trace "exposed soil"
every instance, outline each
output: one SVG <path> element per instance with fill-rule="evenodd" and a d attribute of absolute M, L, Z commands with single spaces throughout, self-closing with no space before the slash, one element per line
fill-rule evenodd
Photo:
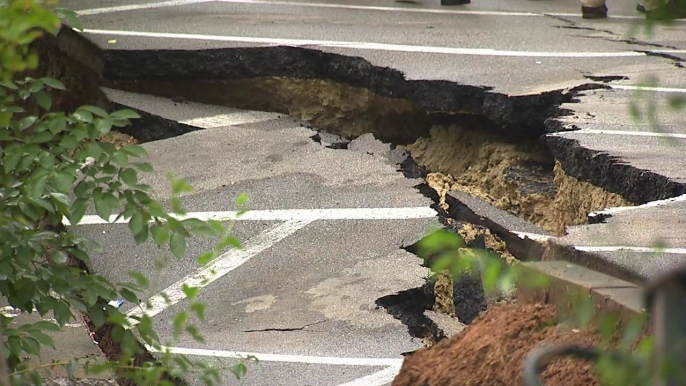
<path fill-rule="evenodd" d="M 444 340 L 429 348 L 423 348 L 406 357 L 399 374 L 393 382 L 391 386 L 488 386 L 521 385 L 524 359 L 529 352 L 540 344 L 575 344 L 581 346 L 592 346 L 600 343 L 601 337 L 592 330 L 569 330 L 555 323 L 555 308 L 549 305 L 533 304 L 506 304 L 492 307 L 461 332 L 449 339 Z M 546 386 L 594 386 L 599 384 L 593 375 L 591 363 L 568 359 L 554 360 L 542 375 Z"/>
<path fill-rule="evenodd" d="M 500 136 L 479 131 L 467 130 L 454 126 L 448 127 L 434 126 L 430 131 L 430 137 L 420 138 L 412 144 L 405 147 L 420 166 L 438 172 L 427 174 L 427 183 L 439 193 L 439 206 L 447 211 L 446 194 L 451 190 L 464 192 L 525 219 L 556 235 L 563 235 L 566 226 L 584 224 L 590 212 L 618 206 L 635 205 L 620 196 L 566 174 L 559 161 L 555 161 L 539 146 L 532 142 L 512 143 Z"/>

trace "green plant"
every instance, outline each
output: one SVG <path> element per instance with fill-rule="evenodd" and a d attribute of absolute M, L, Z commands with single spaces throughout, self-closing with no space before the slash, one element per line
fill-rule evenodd
<path fill-rule="evenodd" d="M 124 110 L 109 113 L 95 106 L 82 106 L 72 112 L 52 111 L 53 96 L 65 87 L 59 80 L 48 78 L 35 79 L 21 74 L 36 68 L 39 58 L 29 50 L 30 43 L 45 33 L 58 33 L 60 19 L 39 0 L 11 0 L 0 6 L 0 235 L 0 293 L 11 306 L 23 312 L 54 315 L 56 323 L 45 321 L 15 326 L 9 317 L 0 314 L 0 325 L 3 337 L 0 373 L 0 384 L 41 384 L 42 370 L 64 365 L 70 375 L 82 364 L 89 373 L 109 371 L 142 385 L 171 385 L 170 377 L 194 371 L 205 384 L 219 383 L 218 369 L 204 363 L 166 352 L 148 316 L 128 317 L 108 302 L 121 298 L 138 304 L 137 293 L 148 286 L 148 280 L 141 272 L 129 272 L 132 281 L 116 283 L 88 271 L 90 260 L 89 251 L 97 251 L 101 246 L 79 234 L 74 226 L 91 206 L 103 220 L 110 221 L 112 217 L 128 219 L 128 227 L 139 245 L 151 239 L 157 246 L 168 248 L 179 260 L 186 256 L 186 242 L 189 237 L 202 236 L 221 238 L 215 249 L 197 257 L 199 264 L 207 264 L 225 247 L 235 247 L 240 244 L 220 222 L 176 218 L 185 213 L 178 196 L 191 190 L 186 180 L 172 178 L 172 213 L 167 212 L 161 203 L 152 197 L 151 187 L 140 182 L 139 175 L 153 171 L 153 167 L 140 159 L 148 154 L 142 146 L 134 145 L 119 148 L 98 139 L 138 117 L 134 111 Z M 73 359 L 37 366 L 25 355 L 39 355 L 43 346 L 55 347 L 50 335 L 75 318 L 74 310 L 81 313 L 97 328 L 107 327 L 107 331 L 122 350 L 121 357 L 104 363 L 80 363 Z M 199 341 L 203 338 L 191 321 L 190 312 L 202 321 L 205 307 L 198 299 L 199 288 L 187 287 L 183 289 L 190 302 L 190 311 L 182 311 L 174 319 L 176 339 L 183 331 Z M 135 361 L 142 350 L 139 340 L 163 353 L 158 361 Z M 246 372 L 244 361 L 229 367 L 238 377 Z"/>

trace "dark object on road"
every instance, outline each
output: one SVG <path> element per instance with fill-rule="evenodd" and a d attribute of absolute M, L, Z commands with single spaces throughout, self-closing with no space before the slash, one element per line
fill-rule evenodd
<path fill-rule="evenodd" d="M 597 19 L 606 18 L 608 9 L 606 5 L 603 5 L 599 7 L 590 7 L 582 6 L 582 17 L 585 19 Z"/>
<path fill-rule="evenodd" d="M 470 3 L 470 0 L 441 0 L 441 5 L 444 6 L 448 6 L 461 5 Z"/>
<path fill-rule="evenodd" d="M 642 3 L 638 3 L 636 7 L 637 12 L 646 13 L 646 9 L 644 4 Z"/>

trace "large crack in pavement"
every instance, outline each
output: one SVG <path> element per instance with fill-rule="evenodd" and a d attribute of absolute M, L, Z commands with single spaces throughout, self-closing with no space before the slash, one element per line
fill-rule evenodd
<path fill-rule="evenodd" d="M 546 134 L 574 130 L 557 118 L 572 113 L 560 107 L 563 103 L 572 103 L 585 90 L 608 87 L 602 84 L 590 83 L 568 90 L 557 90 L 535 95 L 511 96 L 494 92 L 490 88 L 465 85 L 446 81 L 407 80 L 399 70 L 375 66 L 361 58 L 290 47 L 261 47 L 189 51 L 179 50 L 107 51 L 103 53 L 105 80 L 91 74 L 93 86 L 103 85 L 118 89 L 216 105 L 278 112 L 306 120 L 322 132 L 311 139 L 335 149 L 349 151 L 359 139 L 371 134 L 374 140 L 381 140 L 400 156 L 395 159 L 405 177 L 425 180 L 416 189 L 431 199 L 444 227 L 461 236 L 470 248 L 485 248 L 504 257 L 521 260 L 537 260 L 545 253 L 545 245 L 512 233 L 508 226 L 477 209 L 473 202 L 482 202 L 519 216 L 556 234 L 563 234 L 565 226 L 586 222 L 590 212 L 618 205 L 639 204 L 684 194 L 686 187 L 663 176 L 633 167 L 607 155 L 584 148 L 573 140 Z M 422 338 L 429 345 L 445 336 L 427 312 L 455 313 L 461 322 L 468 323 L 488 304 L 479 278 L 446 282 L 436 274 L 424 286 L 379 299 L 376 303 L 408 326 L 411 335 Z M 138 107 L 110 103 L 110 109 L 125 107 L 136 109 L 143 118 L 122 131 L 142 143 L 176 137 L 200 129 L 141 111 Z M 110 341 L 102 350 L 111 358 L 117 358 L 117 347 Z M 589 78 L 595 81 L 606 82 L 617 78 Z M 150 360 L 150 354 L 142 353 L 137 360 Z M 417 254 L 416 248 L 408 244 L 406 250 Z M 325 137 L 331 133 L 339 136 L 332 140 Z"/>
<path fill-rule="evenodd" d="M 586 90 L 608 88 L 604 84 L 590 83 L 567 90 L 556 90 L 540 94 L 514 97 L 494 92 L 486 87 L 469 86 L 445 81 L 406 80 L 400 71 L 375 66 L 363 59 L 301 48 L 285 47 L 263 47 L 186 51 L 182 50 L 138 51 L 117 50 L 105 52 L 105 85 L 117 89 L 209 104 L 282 113 L 307 121 L 320 132 L 311 139 L 333 149 L 349 150 L 356 140 L 368 135 L 389 145 L 391 150 L 407 152 L 397 163 L 406 176 L 426 180 L 416 187 L 434 202 L 444 226 L 467 241 L 467 247 L 488 249 L 508 260 L 537 260 L 546 253 L 546 245 L 514 233 L 504 225 L 478 212 L 471 203 L 474 198 L 520 217 L 556 235 L 562 235 L 567 226 L 587 223 L 589 213 L 611 207 L 638 204 L 679 195 L 685 190 L 682 185 L 582 147 L 572 140 L 548 134 L 576 129 L 562 124 L 558 118 L 571 112 L 559 107 L 564 103 L 572 103 Z M 425 312 L 438 311 L 458 318 L 461 323 L 468 323 L 489 305 L 479 277 L 469 277 L 440 284 L 440 273 L 431 277 L 424 286 L 379 299 L 377 304 L 408 326 L 410 334 L 430 345 L 446 336 Z M 595 82 L 609 82 L 620 77 L 588 77 Z M 183 134 L 185 128 L 171 130 L 175 134 Z"/>

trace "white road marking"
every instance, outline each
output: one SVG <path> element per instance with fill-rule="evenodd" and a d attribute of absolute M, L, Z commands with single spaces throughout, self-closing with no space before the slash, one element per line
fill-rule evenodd
<path fill-rule="evenodd" d="M 548 16 L 581 18 L 581 13 L 542 13 L 503 11 L 473 10 L 435 9 L 392 7 L 322 3 L 308 3 L 285 1 L 255 0 L 219 0 L 222 2 L 233 3 L 292 6 L 326 8 L 389 12 L 414 13 L 455 15 L 511 16 L 512 17 L 544 17 Z M 154 3 L 141 4 L 90 9 L 77 11 L 78 14 L 83 16 L 135 10 L 177 6 L 200 3 L 212 2 L 214 0 L 173 0 Z M 642 16 L 610 15 L 609 19 L 619 19 L 640 20 L 645 18 Z"/>
<path fill-rule="evenodd" d="M 625 251 L 643 253 L 654 253 L 677 254 L 686 254 L 686 248 L 670 248 L 648 247 L 620 246 L 574 246 L 574 248 L 580 251 L 591 252 L 612 252 Z"/>
<path fill-rule="evenodd" d="M 131 31 L 111 30 L 85 29 L 84 33 L 91 34 L 117 36 L 162 38 L 167 39 L 183 39 L 262 44 L 271 45 L 302 46 L 341 48 L 347 48 L 365 50 L 446 54 L 457 55 L 516 57 L 544 57 L 567 58 L 605 58 L 628 57 L 646 57 L 647 53 L 633 51 L 599 52 L 562 52 L 516 51 L 489 49 L 407 45 L 364 42 L 317 40 L 274 38 L 212 35 Z M 686 50 L 656 50 L 651 52 L 686 53 Z"/>
<path fill-rule="evenodd" d="M 554 236 L 540 234 L 525 232 L 512 231 L 514 232 L 511 232 L 523 239 L 528 238 L 532 240 L 541 242 L 549 240 L 550 238 L 554 238 Z"/>
<path fill-rule="evenodd" d="M 610 215 L 618 213 L 640 209 L 644 209 L 658 207 L 666 205 L 673 203 L 682 202 L 686 201 L 686 194 L 671 198 L 649 202 L 648 203 L 636 206 L 631 206 L 615 207 L 596 212 L 591 212 L 588 217 L 594 217 L 600 215 Z"/>
<path fill-rule="evenodd" d="M 553 136 L 561 136 L 567 134 L 596 134 L 613 135 L 630 136 L 653 137 L 676 138 L 682 139 L 686 139 L 686 134 L 680 133 L 651 132 L 636 131 L 618 130 L 609 130 L 587 129 L 582 129 L 580 130 L 554 133 Z"/>
<path fill-rule="evenodd" d="M 256 357 L 259 361 L 270 362 L 282 362 L 312 364 L 337 365 L 352 366 L 389 366 L 398 367 L 402 364 L 403 358 L 351 358 L 292 355 L 256 353 L 233 351 L 201 349 L 172 347 L 163 347 L 163 351 L 170 350 L 168 351 L 175 354 L 225 358 L 244 358 L 250 356 Z M 159 352 L 149 345 L 148 350 Z"/>
<path fill-rule="evenodd" d="M 247 211 L 241 215 L 235 211 L 201 212 L 191 212 L 184 215 L 171 215 L 175 218 L 181 220 L 191 218 L 196 218 L 205 221 L 209 220 L 228 221 L 280 221 L 299 220 L 303 221 L 326 220 L 394 220 L 432 218 L 438 214 L 429 207 L 401 207 L 399 208 L 342 208 L 320 209 L 295 209 Z M 108 222 L 96 215 L 87 215 L 82 218 L 78 225 L 88 225 L 113 223 L 118 215 L 112 215 Z M 128 223 L 129 219 L 119 218 L 116 223 L 121 224 Z M 66 218 L 62 221 L 66 225 L 71 225 Z"/>
<path fill-rule="evenodd" d="M 233 249 L 219 256 L 209 264 L 196 272 L 180 280 L 160 293 L 151 297 L 144 303 L 150 303 L 150 308 L 142 306 L 135 308 L 128 313 L 128 317 L 147 315 L 153 317 L 171 306 L 186 298 L 183 288 L 184 286 L 197 287 L 204 287 L 231 272 L 256 255 L 260 253 L 309 224 L 315 220 L 291 220 L 275 226 L 251 239 L 240 249 Z M 135 324 L 136 320 L 130 319 L 131 324 Z"/>
<path fill-rule="evenodd" d="M 239 112 L 228 114 L 223 114 L 214 116 L 190 119 L 188 120 L 180 121 L 180 123 L 202 128 L 209 129 L 244 124 L 261 122 L 278 118 L 278 114 L 263 112 L 254 112 Z"/>
<path fill-rule="evenodd" d="M 76 11 L 79 16 L 85 16 L 102 14 L 116 12 L 129 11 L 136 10 L 157 8 L 193 4 L 209 2 L 213 0 L 173 0 L 155 3 L 138 4 L 117 6 L 82 10 Z"/>
<path fill-rule="evenodd" d="M 382 386 L 390 384 L 398 374 L 400 370 L 400 366 L 392 366 L 385 369 L 369 375 L 364 377 L 359 378 L 349 382 L 342 384 L 337 385 L 339 386 Z"/>
<path fill-rule="evenodd" d="M 624 90 L 639 91 L 665 92 L 670 93 L 686 93 L 686 89 L 682 88 L 658 87 L 643 86 L 621 85 L 610 84 L 609 86 L 614 89 Z"/>

